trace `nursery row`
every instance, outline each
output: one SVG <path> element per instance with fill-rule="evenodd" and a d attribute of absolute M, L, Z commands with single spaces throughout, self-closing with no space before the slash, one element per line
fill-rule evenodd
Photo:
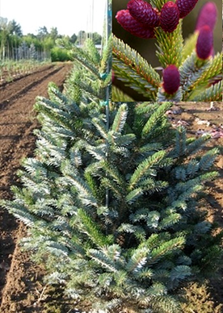
<path fill-rule="evenodd" d="M 25 60 L 17 61 L 7 60 L 5 61 L 0 63 L 0 85 L 6 82 L 10 82 L 18 78 L 31 73 L 42 67 L 42 66 L 46 64 L 46 62 L 40 62 L 32 60 Z"/>

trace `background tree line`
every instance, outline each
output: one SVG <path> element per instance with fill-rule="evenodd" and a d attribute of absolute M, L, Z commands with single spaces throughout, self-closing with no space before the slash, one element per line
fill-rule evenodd
<path fill-rule="evenodd" d="M 30 33 L 26 35 L 23 35 L 21 27 L 15 20 L 10 21 L 6 18 L 0 17 L 0 60 L 3 61 L 6 59 L 20 60 L 21 59 L 30 59 L 42 61 L 51 58 L 52 61 L 64 61 L 69 60 L 69 56 L 67 52 L 63 49 L 57 46 L 57 39 L 62 39 L 68 43 L 78 45 L 82 45 L 87 38 L 91 38 L 95 44 L 101 44 L 101 35 L 95 32 L 91 33 L 85 32 L 84 30 L 80 30 L 78 34 L 74 34 L 71 36 L 65 36 L 58 33 L 57 27 L 52 27 L 49 32 L 46 26 L 44 26 L 39 28 L 37 35 Z"/>

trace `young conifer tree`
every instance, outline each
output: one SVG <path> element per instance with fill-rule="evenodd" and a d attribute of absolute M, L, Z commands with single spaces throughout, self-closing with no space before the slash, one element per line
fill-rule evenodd
<path fill-rule="evenodd" d="M 213 235 L 214 224 L 205 220 L 205 214 L 199 212 L 199 198 L 205 187 L 205 182 L 215 179 L 218 174 L 211 169 L 218 152 L 215 148 L 205 153 L 200 149 L 208 140 L 208 136 L 197 139 L 186 137 L 185 128 L 172 129 L 165 114 L 172 104 L 168 102 L 161 104 L 142 103 L 120 104 L 107 102 L 104 89 L 109 87 L 110 80 L 102 74 L 110 62 L 111 39 L 101 58 L 89 40 L 83 50 L 75 50 L 75 69 L 65 86 L 65 93 L 61 93 L 54 84 L 49 84 L 49 99 L 38 97 L 35 107 L 42 127 L 35 132 L 37 137 L 35 156 L 22 161 L 23 169 L 19 171 L 22 187 L 12 187 L 14 194 L 14 201 L 1 201 L 2 205 L 29 227 L 29 235 L 22 240 L 23 247 L 32 251 L 33 259 L 45 264 L 48 274 L 45 278 L 47 283 L 63 285 L 66 294 L 75 299 L 81 298 L 91 300 L 94 312 L 119 312 L 124 304 L 129 301 L 138 307 L 138 312 L 169 313 L 180 313 L 180 306 L 176 296 L 177 290 L 185 281 L 192 280 L 215 268 L 220 255 L 220 235 Z M 107 113 L 109 108 L 109 120 Z"/>
<path fill-rule="evenodd" d="M 130 0 L 127 4 L 127 8 L 116 12 L 116 20 L 125 30 L 133 35 L 147 40 L 156 39 L 156 55 L 158 59 L 162 70 L 161 75 L 159 71 L 155 68 L 136 51 L 120 39 L 113 35 L 113 68 L 115 77 L 143 97 L 143 99 L 160 102 L 167 101 L 222 101 L 222 53 L 214 53 L 213 44 L 213 31 L 216 23 L 218 11 L 214 2 L 207 2 L 202 8 L 198 17 L 194 32 L 185 41 L 182 34 L 182 26 L 185 16 L 191 12 L 197 3 L 197 0 L 176 0 L 171 1 L 165 0 Z M 129 96 L 125 94 L 114 86 L 112 90 L 112 101 L 129 101 Z M 148 48 L 148 56 L 150 52 Z"/>

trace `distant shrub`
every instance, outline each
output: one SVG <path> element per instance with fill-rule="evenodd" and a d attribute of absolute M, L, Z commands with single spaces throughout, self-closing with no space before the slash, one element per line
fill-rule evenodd
<path fill-rule="evenodd" d="M 63 48 L 55 47 L 52 49 L 51 50 L 51 61 L 54 62 L 60 61 L 62 62 L 71 60 L 70 55 L 69 57 L 68 51 Z"/>

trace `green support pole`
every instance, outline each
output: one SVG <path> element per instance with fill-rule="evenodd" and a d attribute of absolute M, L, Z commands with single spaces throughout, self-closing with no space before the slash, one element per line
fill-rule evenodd
<path fill-rule="evenodd" d="M 111 16 L 112 18 L 111 9 L 110 0 L 106 0 L 106 28 L 107 26 L 106 33 L 106 45 L 108 44 L 108 40 L 111 33 Z M 109 129 L 109 101 L 110 95 L 109 88 L 110 90 L 109 85 L 106 89 L 106 124 L 107 132 Z M 109 192 L 110 191 L 106 190 L 106 207 L 110 206 L 109 205 Z M 109 62 L 108 61 L 107 70 L 107 75 L 109 74 L 110 70 L 109 66 Z"/>

